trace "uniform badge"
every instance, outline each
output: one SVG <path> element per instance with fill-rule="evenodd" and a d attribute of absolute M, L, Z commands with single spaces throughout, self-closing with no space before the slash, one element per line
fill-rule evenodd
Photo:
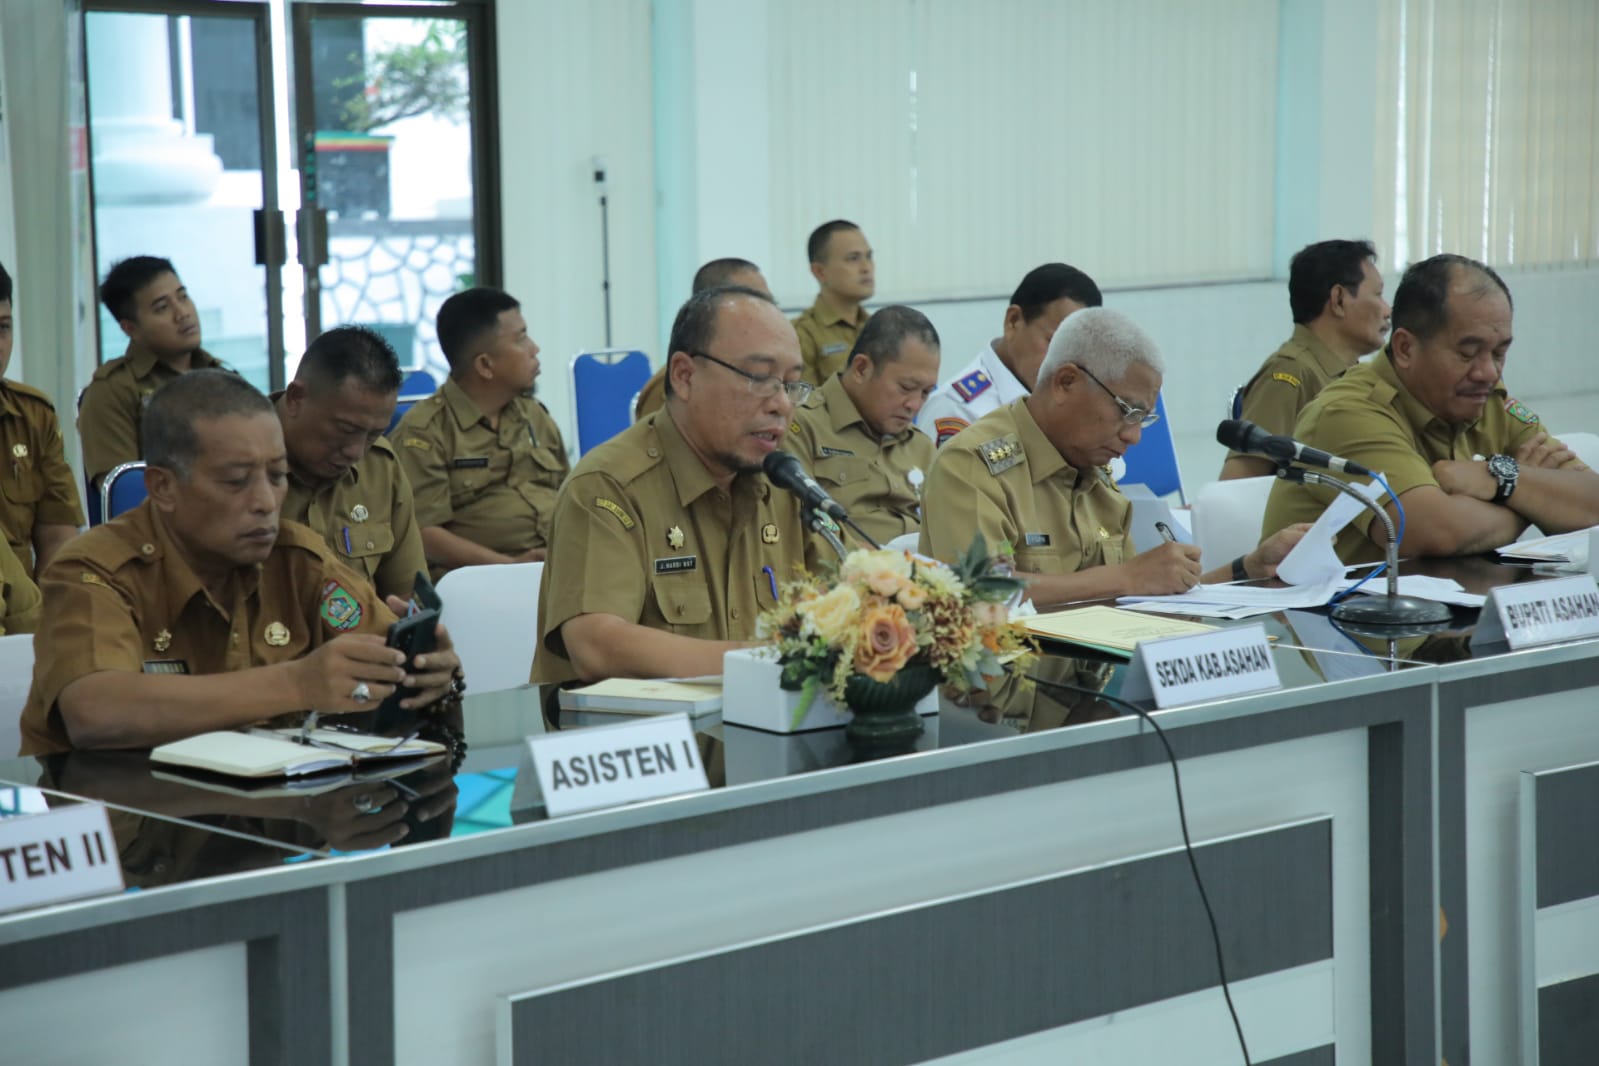
<path fill-rule="evenodd" d="M 322 599 L 319 609 L 319 617 L 334 630 L 341 632 L 353 629 L 360 624 L 363 614 L 361 604 L 354 595 L 335 580 L 327 583 L 323 588 Z"/>
<path fill-rule="evenodd" d="M 172 640 L 172 635 L 169 630 L 163 628 L 158 632 L 153 641 L 153 647 L 156 652 L 161 653 L 165 652 L 170 648 Z"/>
<path fill-rule="evenodd" d="M 1505 411 L 1511 417 L 1525 424 L 1534 425 L 1539 424 L 1540 417 L 1519 401 L 1509 398 L 1505 405 Z"/>
<path fill-rule="evenodd" d="M 686 539 L 684 534 L 680 527 L 674 525 L 668 530 L 666 538 L 668 547 L 675 550 L 680 549 L 685 545 Z"/>
<path fill-rule="evenodd" d="M 26 458 L 28 454 L 28 448 L 26 444 L 20 442 L 13 445 L 11 450 L 13 457 L 19 459 Z"/>
<path fill-rule="evenodd" d="M 789 427 L 791 432 L 798 433 L 801 431 L 801 427 L 797 421 L 793 421 Z"/>
<path fill-rule="evenodd" d="M 987 466 L 991 474 L 996 476 L 1022 462 L 1024 454 L 1017 435 L 1013 434 L 986 442 L 978 448 L 979 454 Z"/>
<path fill-rule="evenodd" d="M 968 403 L 992 386 L 992 381 L 983 370 L 977 370 L 952 382 L 951 387 L 962 400 Z"/>
<path fill-rule="evenodd" d="M 290 642 L 290 633 L 288 629 L 283 623 L 275 621 L 266 626 L 264 639 L 267 644 L 274 647 L 284 647 Z"/>
<path fill-rule="evenodd" d="M 766 523 L 761 530 L 761 539 L 763 543 L 770 544 L 775 544 L 779 542 L 780 537 L 778 527 L 772 523 Z"/>
<path fill-rule="evenodd" d="M 370 514 L 367 508 L 361 504 L 357 504 L 352 509 L 350 513 L 350 517 L 353 522 L 360 523 L 368 519 Z"/>
<path fill-rule="evenodd" d="M 612 514 L 622 525 L 625 530 L 633 530 L 635 523 L 629 514 L 618 504 L 608 498 L 596 497 L 594 501 L 595 506 Z"/>
<path fill-rule="evenodd" d="M 822 346 L 822 355 L 832 355 L 841 353 L 847 350 L 848 345 L 844 343 L 835 343 Z"/>
<path fill-rule="evenodd" d="M 431 450 L 431 445 L 428 441 L 414 437 L 407 437 L 402 440 L 403 446 L 420 450 Z"/>
<path fill-rule="evenodd" d="M 693 571 L 697 568 L 697 556 L 690 555 L 677 557 L 659 558 L 655 560 L 655 573 L 660 575 Z"/>
<path fill-rule="evenodd" d="M 856 454 L 851 450 L 824 446 L 820 448 L 820 457 L 835 457 L 839 456 L 852 457 Z"/>
<path fill-rule="evenodd" d="M 913 467 L 907 474 L 907 481 L 916 495 L 920 496 L 922 487 L 925 477 L 923 471 L 918 467 Z"/>
<path fill-rule="evenodd" d="M 1051 535 L 1047 533 L 1033 532 L 1035 533 L 1024 533 L 1023 543 L 1025 547 L 1048 547 L 1051 543 Z"/>
<path fill-rule="evenodd" d="M 1110 534 L 1102 525 L 1097 530 L 1099 539 L 1104 540 L 1110 539 Z"/>
<path fill-rule="evenodd" d="M 1282 372 L 1274 372 L 1272 376 L 1273 380 L 1285 383 L 1297 389 L 1301 387 L 1299 379 L 1290 374 Z"/>
<path fill-rule="evenodd" d="M 936 444 L 941 445 L 970 425 L 969 421 L 956 417 L 944 417 L 933 420 L 936 431 Z"/>

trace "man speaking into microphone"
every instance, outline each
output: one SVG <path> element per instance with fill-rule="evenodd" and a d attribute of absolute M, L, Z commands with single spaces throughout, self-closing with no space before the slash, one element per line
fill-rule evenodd
<path fill-rule="evenodd" d="M 721 674 L 723 653 L 751 641 L 759 613 L 773 605 L 779 585 L 832 550 L 807 530 L 796 495 L 776 489 L 762 473 L 763 463 L 782 444 L 796 407 L 812 390 L 801 378 L 803 366 L 796 331 L 766 294 L 741 286 L 720 286 L 694 294 L 679 311 L 670 336 L 665 405 L 581 458 L 557 497 L 538 611 L 540 642 L 530 680 L 538 683 Z"/>
<path fill-rule="evenodd" d="M 1298 441 L 1383 474 L 1405 510 L 1400 552 L 1410 557 L 1476 554 L 1513 541 L 1532 523 L 1549 535 L 1599 524 L 1599 476 L 1543 430 L 1536 415 L 1507 393 L 1502 374 L 1512 339 L 1512 299 L 1504 282 L 1490 267 L 1466 257 L 1444 254 L 1416 263 L 1407 270 L 1393 299 L 1391 340 L 1385 350 L 1326 387 L 1301 413 L 1293 435 Z M 1262 527 L 1267 530 L 1315 518 L 1332 499 L 1335 489 L 1281 481 L 1273 485 Z M 1346 565 L 1381 560 L 1386 548 L 1386 532 L 1367 510 L 1342 531 L 1334 546 Z M 1383 501 L 1397 528 L 1399 512 L 1390 498 Z"/>

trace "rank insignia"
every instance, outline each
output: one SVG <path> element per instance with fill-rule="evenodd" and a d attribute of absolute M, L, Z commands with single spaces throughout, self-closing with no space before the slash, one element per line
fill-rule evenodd
<path fill-rule="evenodd" d="M 791 432 L 798 433 L 801 431 L 801 427 L 797 421 L 793 421 L 789 427 Z"/>
<path fill-rule="evenodd" d="M 431 450 L 431 446 L 429 442 L 419 438 L 411 437 L 407 437 L 402 440 L 403 446 L 421 450 Z"/>
<path fill-rule="evenodd" d="M 612 514 L 622 525 L 624 529 L 629 530 L 634 528 L 635 522 L 627 512 L 617 503 L 607 498 L 596 497 L 594 501 L 595 506 Z"/>
<path fill-rule="evenodd" d="M 772 523 L 766 523 L 761 530 L 761 539 L 763 543 L 770 544 L 775 544 L 779 542 L 780 537 L 778 527 Z"/>
<path fill-rule="evenodd" d="M 1285 383 L 1297 389 L 1301 387 L 1299 379 L 1290 374 L 1282 372 L 1274 372 L 1272 376 L 1273 380 Z"/>
<path fill-rule="evenodd" d="M 341 632 L 351 630 L 360 624 L 363 614 L 360 603 L 352 593 L 346 589 L 337 581 L 329 581 L 323 588 L 322 599 L 319 609 L 319 615 L 333 630 Z"/>
<path fill-rule="evenodd" d="M 979 454 L 987 466 L 991 474 L 997 475 L 1023 462 L 1024 454 L 1017 435 L 1012 434 L 1005 437 L 986 442 L 978 448 Z"/>
<path fill-rule="evenodd" d="M 956 417 L 942 417 L 934 420 L 937 437 L 936 444 L 941 445 L 970 425 L 969 421 Z"/>
<path fill-rule="evenodd" d="M 352 509 L 350 513 L 350 517 L 353 522 L 360 523 L 366 521 L 371 514 L 363 504 L 357 504 Z"/>
<path fill-rule="evenodd" d="M 969 402 L 992 386 L 992 381 L 983 370 L 977 370 L 952 382 L 951 387 L 964 402 Z"/>
<path fill-rule="evenodd" d="M 161 653 L 165 652 L 170 648 L 172 640 L 172 635 L 169 630 L 163 628 L 156 635 L 153 641 L 153 647 L 156 652 Z"/>
<path fill-rule="evenodd" d="M 1505 409 L 1506 413 L 1511 417 L 1525 424 L 1534 425 L 1539 424 L 1539 416 L 1529 409 L 1519 401 L 1512 398 L 1506 400 Z"/>
<path fill-rule="evenodd" d="M 19 459 L 26 458 L 28 454 L 28 448 L 26 444 L 20 442 L 13 445 L 11 450 L 13 457 Z"/>
<path fill-rule="evenodd" d="M 684 547 L 686 540 L 685 536 L 680 527 L 674 525 L 668 530 L 666 538 L 668 547 L 675 550 Z"/>
<path fill-rule="evenodd" d="M 290 631 L 283 623 L 275 621 L 266 626 L 264 638 L 267 644 L 274 647 L 284 647 L 290 642 Z"/>

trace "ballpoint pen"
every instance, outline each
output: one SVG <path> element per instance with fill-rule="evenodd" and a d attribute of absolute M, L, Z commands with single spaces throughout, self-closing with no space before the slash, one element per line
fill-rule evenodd
<path fill-rule="evenodd" d="M 762 566 L 762 571 L 768 578 L 770 589 L 774 602 L 779 599 L 778 588 L 775 576 L 775 572 L 770 565 Z"/>
<path fill-rule="evenodd" d="M 1156 521 L 1155 526 L 1165 542 L 1176 542 L 1177 539 L 1169 526 L 1164 521 Z"/>

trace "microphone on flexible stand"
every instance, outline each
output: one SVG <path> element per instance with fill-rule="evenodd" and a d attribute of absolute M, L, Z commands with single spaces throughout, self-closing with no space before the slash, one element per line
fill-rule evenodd
<path fill-rule="evenodd" d="M 1379 476 L 1366 467 L 1309 446 L 1290 437 L 1272 435 L 1247 420 L 1226 420 L 1217 425 L 1217 441 L 1232 450 L 1266 456 L 1276 464 L 1275 476 L 1288 481 L 1329 486 L 1356 499 L 1382 522 L 1387 538 L 1385 570 L 1387 592 L 1381 596 L 1352 596 L 1335 603 L 1329 612 L 1332 619 L 1374 626 L 1432 626 L 1451 619 L 1450 607 L 1438 602 L 1398 594 L 1398 540 L 1391 517 L 1375 500 L 1340 479 L 1290 464 L 1309 464 L 1352 475 Z"/>
<path fill-rule="evenodd" d="M 845 524 L 874 549 L 882 547 L 848 517 L 845 508 L 830 496 L 825 489 L 810 476 L 796 457 L 782 450 L 776 450 L 766 456 L 763 462 L 763 470 L 772 483 L 796 495 L 805 506 L 812 529 L 827 539 L 842 560 L 846 553 L 838 534 L 838 522 Z"/>

